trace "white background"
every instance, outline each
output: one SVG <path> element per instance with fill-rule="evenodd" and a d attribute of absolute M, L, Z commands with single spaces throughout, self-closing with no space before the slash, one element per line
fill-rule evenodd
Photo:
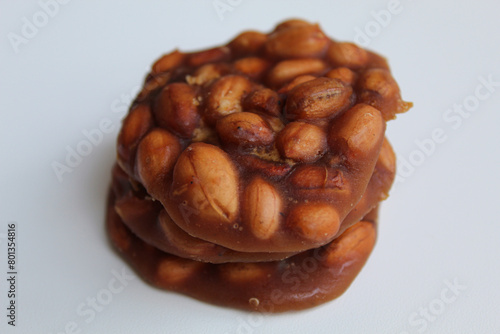
<path fill-rule="evenodd" d="M 500 82 L 500 28 L 498 1 L 400 1 L 400 12 L 378 31 L 372 11 L 386 10 L 389 1 L 279 1 L 221 0 L 234 5 L 219 18 L 212 1 L 73 1 L 60 5 L 57 13 L 15 50 L 8 38 L 10 32 L 21 36 L 25 18 L 31 22 L 43 9 L 37 1 L 0 1 L 0 169 L 0 250 L 0 333 L 67 333 L 103 333 L 495 333 L 500 332 L 500 241 L 499 207 L 500 169 L 500 89 L 498 85 L 465 117 L 446 121 L 447 110 L 455 104 L 473 103 L 480 77 Z M 103 226 L 105 198 L 115 151 L 115 138 L 128 101 L 136 91 L 152 61 L 174 48 L 189 51 L 224 43 L 246 28 L 269 31 L 276 23 L 291 16 L 319 22 L 327 34 L 339 40 L 354 40 L 358 30 L 372 29 L 368 47 L 388 57 L 405 99 L 415 102 L 415 108 L 389 124 L 388 134 L 399 156 L 400 180 L 383 206 L 378 244 L 366 266 L 347 292 L 337 300 L 303 312 L 264 316 L 212 306 L 177 294 L 155 290 L 136 277 L 92 318 L 89 314 L 79 315 L 77 309 L 106 289 L 115 271 L 133 272 L 109 247 Z M 18 223 L 18 327 L 7 326 L 6 245 L 5 235 L 8 222 Z M 82 131 L 95 129 L 103 119 L 109 119 L 114 127 L 81 163 L 59 181 L 52 167 L 54 161 L 64 163 L 69 147 L 74 149 L 85 138 Z M 446 140 L 422 152 L 417 142 L 427 142 L 435 129 L 441 129 Z M 446 304 L 441 293 L 453 281 L 461 286 L 457 292 L 445 291 Z"/>

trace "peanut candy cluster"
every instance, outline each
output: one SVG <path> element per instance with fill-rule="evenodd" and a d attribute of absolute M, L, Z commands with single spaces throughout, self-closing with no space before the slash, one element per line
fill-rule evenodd
<path fill-rule="evenodd" d="M 387 196 L 395 175 L 395 156 L 385 136 L 386 122 L 410 108 L 412 103 L 402 101 L 398 85 L 392 77 L 385 59 L 352 43 L 338 42 L 327 37 L 317 25 L 300 20 L 289 20 L 280 24 L 269 34 L 252 31 L 242 33 L 225 46 L 193 53 L 173 52 L 157 60 L 122 125 L 117 144 L 117 164 L 114 168 L 108 215 L 108 229 L 114 244 L 145 278 L 155 285 L 189 294 L 201 299 L 224 305 L 261 310 L 273 304 L 273 311 L 305 308 L 336 297 L 347 288 L 368 256 L 375 240 L 375 214 L 368 215 Z M 344 255 L 329 255 L 317 261 L 323 267 L 314 274 L 318 283 L 303 282 L 301 296 L 279 284 L 284 269 L 317 253 L 338 254 L 328 249 L 334 249 Z M 341 279 L 335 275 L 329 283 L 321 277 L 346 265 L 351 260 L 353 269 Z M 278 306 L 267 295 L 279 287 L 286 301 Z M 214 290 L 234 283 L 233 295 L 222 294 L 216 297 Z M 244 299 L 253 292 L 252 303 Z M 203 279 L 212 282 L 204 288 Z"/>

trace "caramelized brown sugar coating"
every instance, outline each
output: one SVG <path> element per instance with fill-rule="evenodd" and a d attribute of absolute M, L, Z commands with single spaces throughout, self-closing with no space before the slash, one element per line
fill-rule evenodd
<path fill-rule="evenodd" d="M 345 228 L 345 219 L 360 200 L 367 187 L 383 142 L 386 121 L 407 110 L 411 105 L 401 100 L 399 89 L 382 57 L 351 44 L 329 39 L 317 25 L 298 20 L 291 20 L 278 25 L 272 33 L 247 32 L 241 34 L 227 45 L 193 53 L 174 52 L 164 56 L 156 62 L 122 127 L 118 142 L 118 161 L 123 170 L 134 180 L 142 184 L 151 197 L 159 201 L 177 226 L 191 236 L 240 252 L 260 252 L 293 253 L 318 247 L 329 242 Z M 324 181 L 313 176 L 326 170 Z"/>
<path fill-rule="evenodd" d="M 116 165 L 113 171 L 113 193 L 115 197 L 115 209 L 123 221 L 132 232 L 147 243 L 163 251 L 182 257 L 204 262 L 216 263 L 235 262 L 256 262 L 278 260 L 294 255 L 296 253 L 274 253 L 238 252 L 213 243 L 190 236 L 175 224 L 159 202 L 152 200 L 143 189 L 134 190 L 127 174 Z M 395 156 L 387 140 L 385 140 L 374 171 L 367 188 L 362 198 L 342 223 L 342 227 L 338 234 L 358 221 L 386 197 L 395 176 Z M 312 234 L 317 233 L 325 219 L 321 220 L 321 213 L 328 215 L 330 209 L 326 206 L 326 210 L 313 210 L 312 214 L 316 216 L 313 224 L 307 225 L 300 222 L 295 223 L 296 228 L 301 228 L 301 233 Z M 250 188 L 248 196 L 252 197 L 257 193 L 267 193 L 266 205 L 276 205 L 272 190 L 260 190 L 261 186 L 266 188 L 266 184 L 258 178 Z M 275 231 L 267 225 L 261 224 L 254 228 L 264 236 Z M 249 221 L 255 221 L 254 215 L 260 213 L 259 209 L 252 208 L 245 215 Z M 323 168 L 308 178 L 320 178 L 324 180 L 326 172 Z M 277 220 L 275 211 L 269 210 L 265 213 L 271 216 L 267 221 Z M 250 198 L 253 203 L 261 203 Z"/>
<path fill-rule="evenodd" d="M 349 286 L 360 271 L 374 247 L 376 236 L 376 220 L 362 220 L 348 229 L 339 237 L 325 246 L 296 255 L 280 261 L 253 263 L 237 263 L 209 264 L 179 257 L 161 251 L 138 238 L 124 224 L 114 208 L 114 197 L 111 192 L 108 205 L 106 223 L 109 236 L 113 245 L 143 279 L 158 288 L 179 292 L 210 303 L 218 305 L 265 312 L 279 312 L 304 309 L 324 303 L 341 295 Z M 376 214 L 370 214 L 371 219 L 375 219 Z"/>

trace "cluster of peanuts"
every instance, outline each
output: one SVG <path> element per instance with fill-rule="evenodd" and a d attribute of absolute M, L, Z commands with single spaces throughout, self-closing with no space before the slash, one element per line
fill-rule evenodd
<path fill-rule="evenodd" d="M 216 304 L 269 312 L 303 309 L 331 300 L 344 292 L 365 263 L 375 242 L 377 205 L 387 197 L 395 175 L 395 155 L 385 136 L 386 122 L 410 108 L 412 103 L 402 101 L 398 85 L 392 77 L 385 59 L 352 43 L 338 42 L 327 37 L 317 25 L 300 20 L 289 20 L 280 24 L 269 34 L 252 31 L 242 33 L 225 46 L 193 53 L 173 52 L 157 60 L 122 125 L 117 144 L 117 162 L 114 167 L 107 217 L 108 232 L 114 245 L 145 279 L 159 287 L 180 292 Z"/>

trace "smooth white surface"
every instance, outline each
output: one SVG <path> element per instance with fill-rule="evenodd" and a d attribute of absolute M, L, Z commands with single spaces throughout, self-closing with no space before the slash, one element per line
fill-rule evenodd
<path fill-rule="evenodd" d="M 415 103 L 414 109 L 389 124 L 388 134 L 401 161 L 418 157 L 416 141 L 428 138 L 439 127 L 447 138 L 412 171 L 406 170 L 404 182 L 399 182 L 383 206 L 378 244 L 366 266 L 347 292 L 334 302 L 303 312 L 263 316 L 211 306 L 177 294 L 155 290 L 135 277 L 93 317 L 86 303 L 106 289 L 115 271 L 131 273 L 129 267 L 109 248 L 103 227 L 105 197 L 114 155 L 115 137 L 126 106 L 154 59 L 175 48 L 193 50 L 224 43 L 246 28 L 267 31 L 284 18 L 300 17 L 319 22 L 328 35 L 340 40 L 354 40 L 356 28 L 365 29 L 374 19 L 370 12 L 387 8 L 388 1 L 228 1 L 234 8 L 219 18 L 212 1 L 72 1 L 59 7 L 59 12 L 15 53 L 7 37 L 10 32 L 21 34 L 24 16 L 30 20 L 42 9 L 37 1 L 1 1 L 0 6 L 0 154 L 1 160 L 0 237 L 11 220 L 19 224 L 18 326 L 14 329 L 6 324 L 5 238 L 0 245 L 0 333 L 69 333 L 74 325 L 77 333 L 481 333 L 500 332 L 500 250 L 498 221 L 500 149 L 500 90 L 498 86 L 456 129 L 443 119 L 446 110 L 474 95 L 480 77 L 500 80 L 500 27 L 497 1 L 400 1 L 402 9 L 369 43 L 369 48 L 387 56 L 405 98 Z M 64 162 L 68 146 L 74 149 L 85 137 L 81 131 L 95 129 L 103 119 L 109 119 L 114 128 L 75 169 L 59 182 L 51 166 L 54 161 Z M 456 295 L 441 291 L 453 280 L 466 287 Z M 440 314 L 425 319 L 419 313 L 423 307 Z"/>

